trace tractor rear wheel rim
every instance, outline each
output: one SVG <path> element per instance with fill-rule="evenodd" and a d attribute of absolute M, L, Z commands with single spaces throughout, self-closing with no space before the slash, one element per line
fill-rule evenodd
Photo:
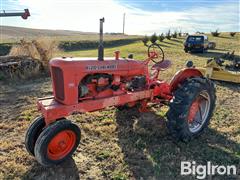
<path fill-rule="evenodd" d="M 55 135 L 51 140 L 48 145 L 47 152 L 49 158 L 53 160 L 58 160 L 63 158 L 69 154 L 73 148 L 76 142 L 76 135 L 73 131 L 69 130 L 64 130 Z"/>
<path fill-rule="evenodd" d="M 200 92 L 200 93 L 196 98 L 194 102 L 192 104 L 190 108 L 190 112 L 188 118 L 188 123 L 190 132 L 195 133 L 199 131 L 202 128 L 206 121 L 209 113 L 210 107 L 210 97 L 207 91 L 203 90 L 205 91 Z M 190 117 L 193 110 L 194 112 L 193 111 L 194 117 Z M 197 110 L 196 108 L 197 105 Z"/>

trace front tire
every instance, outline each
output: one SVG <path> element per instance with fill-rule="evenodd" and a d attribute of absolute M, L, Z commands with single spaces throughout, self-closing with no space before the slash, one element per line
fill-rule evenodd
<path fill-rule="evenodd" d="M 210 119 L 212 116 L 215 105 L 216 98 L 215 93 L 215 89 L 214 85 L 212 81 L 204 77 L 198 77 L 192 78 L 186 80 L 174 93 L 174 97 L 169 106 L 169 110 L 167 113 L 168 124 L 167 125 L 170 133 L 175 139 L 187 142 L 193 138 L 200 135 L 204 129 L 208 126 Z"/>
<path fill-rule="evenodd" d="M 34 149 L 35 156 L 38 162 L 42 165 L 46 167 L 58 164 L 60 163 L 72 155 L 79 145 L 81 134 L 79 127 L 68 120 L 59 120 L 50 125 L 44 129 L 38 138 Z"/>
<path fill-rule="evenodd" d="M 42 131 L 45 126 L 45 124 L 44 117 L 40 116 L 36 118 L 29 127 L 26 133 L 25 138 L 25 145 L 26 149 L 29 153 L 30 154 L 34 156 L 34 149 L 36 141 L 38 137 Z"/>

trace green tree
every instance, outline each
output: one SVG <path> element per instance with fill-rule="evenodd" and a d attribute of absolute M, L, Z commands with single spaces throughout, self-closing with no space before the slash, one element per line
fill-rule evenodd
<path fill-rule="evenodd" d="M 182 33 L 181 30 L 178 34 L 179 37 L 182 37 Z"/>
<path fill-rule="evenodd" d="M 171 31 L 169 30 L 166 34 L 166 38 L 169 40 L 172 38 Z"/>
<path fill-rule="evenodd" d="M 142 40 L 143 43 L 146 47 L 149 40 L 149 38 L 146 34 Z"/>
<path fill-rule="evenodd" d="M 236 34 L 236 32 L 230 32 L 230 36 L 234 37 Z"/>
<path fill-rule="evenodd" d="M 177 38 L 178 35 L 177 31 L 175 31 L 172 36 L 173 38 Z"/>
<path fill-rule="evenodd" d="M 218 37 L 220 34 L 220 32 L 218 32 L 218 28 L 216 31 L 210 33 L 215 37 Z"/>
<path fill-rule="evenodd" d="M 155 42 L 159 39 L 158 38 L 157 36 L 155 32 L 150 38 L 151 43 L 157 43 Z"/>
<path fill-rule="evenodd" d="M 161 43 L 165 38 L 165 37 L 163 33 L 161 33 L 161 36 L 160 34 L 158 38 Z"/>

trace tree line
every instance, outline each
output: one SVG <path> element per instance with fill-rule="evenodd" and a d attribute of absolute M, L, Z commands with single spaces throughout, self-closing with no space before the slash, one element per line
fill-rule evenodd
<path fill-rule="evenodd" d="M 158 41 L 162 42 L 166 39 L 171 40 L 172 38 L 176 38 L 184 36 L 188 36 L 190 34 L 186 33 L 182 33 L 180 30 L 180 32 L 174 31 L 172 34 L 171 30 L 168 30 L 168 32 L 164 34 L 165 33 L 162 33 L 158 35 L 155 33 L 154 33 L 150 36 L 145 35 L 142 39 L 142 41 L 146 46 L 149 41 L 152 43 L 156 43 Z M 216 30 L 212 32 L 211 31 L 212 36 L 217 37 L 219 37 L 221 33 L 220 33 L 218 29 Z M 238 33 L 236 32 L 229 32 L 229 34 L 232 38 L 233 37 Z M 203 32 L 197 31 L 196 34 L 206 34 Z"/>

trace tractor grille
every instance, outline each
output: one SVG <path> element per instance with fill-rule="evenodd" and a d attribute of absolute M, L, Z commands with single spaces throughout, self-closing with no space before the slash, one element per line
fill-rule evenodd
<path fill-rule="evenodd" d="M 52 67 L 52 75 L 54 87 L 55 89 L 56 99 L 62 100 L 63 101 L 65 97 L 64 94 L 64 84 L 63 73 L 61 69 L 57 67 Z"/>

